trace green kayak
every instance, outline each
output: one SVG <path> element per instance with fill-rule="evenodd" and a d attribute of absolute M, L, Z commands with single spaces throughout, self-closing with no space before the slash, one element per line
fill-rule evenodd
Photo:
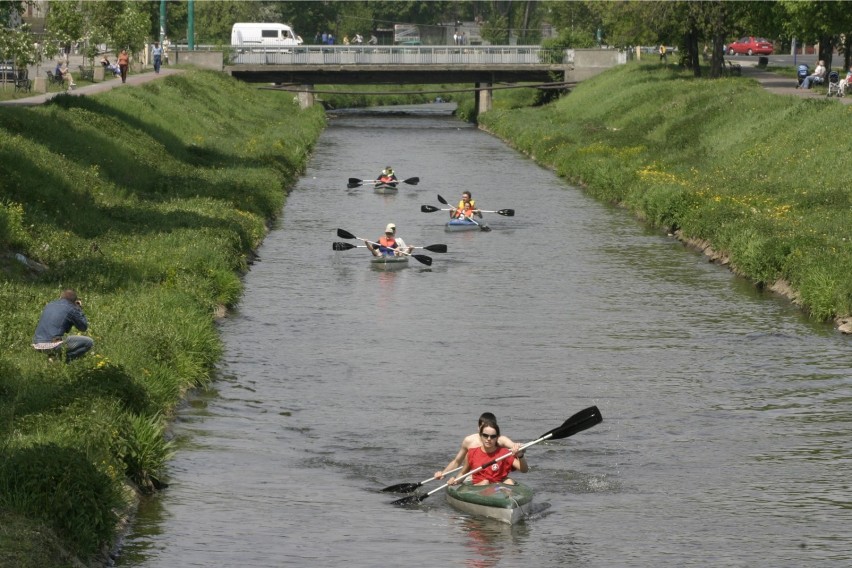
<path fill-rule="evenodd" d="M 497 520 L 512 525 L 516 523 L 529 513 L 534 493 L 529 486 L 517 482 L 513 485 L 500 483 L 485 485 L 464 484 L 453 486 L 448 486 L 446 491 L 448 503 L 458 510 L 475 515 Z"/>

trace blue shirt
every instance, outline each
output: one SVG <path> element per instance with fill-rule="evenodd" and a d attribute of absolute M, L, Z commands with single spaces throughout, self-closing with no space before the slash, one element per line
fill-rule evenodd
<path fill-rule="evenodd" d="M 32 343 L 42 343 L 57 340 L 61 340 L 64 335 L 69 332 L 72 326 L 81 331 L 86 331 L 88 327 L 88 322 L 80 307 L 70 301 L 60 298 L 46 305 L 41 314 Z"/>

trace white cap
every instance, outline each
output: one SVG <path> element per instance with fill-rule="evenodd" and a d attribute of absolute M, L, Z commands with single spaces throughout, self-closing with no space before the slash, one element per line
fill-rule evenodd
<path fill-rule="evenodd" d="M 385 232 L 387 233 L 391 233 L 395 232 L 396 228 L 395 224 L 391 223 L 389 223 L 386 227 Z"/>

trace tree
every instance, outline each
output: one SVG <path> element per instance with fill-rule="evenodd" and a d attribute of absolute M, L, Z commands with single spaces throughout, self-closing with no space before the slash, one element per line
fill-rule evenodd
<path fill-rule="evenodd" d="M 59 45 L 64 49 L 65 54 L 69 53 L 72 44 L 83 39 L 84 34 L 85 20 L 83 13 L 77 3 L 67 2 L 52 2 L 49 7 L 46 18 L 47 37 L 44 52 L 47 57 L 54 57 L 59 51 Z"/>
<path fill-rule="evenodd" d="M 134 1 L 123 2 L 123 8 L 114 21 L 114 26 L 110 33 L 113 45 L 117 48 L 127 48 L 130 53 L 137 53 L 143 50 L 150 30 L 150 19 Z"/>
<path fill-rule="evenodd" d="M 779 4 L 784 14 L 784 28 L 791 36 L 799 38 L 806 42 L 819 42 L 819 53 L 818 58 L 824 60 L 827 68 L 831 68 L 833 51 L 835 46 L 841 45 L 841 34 L 848 36 L 852 28 L 852 11 L 848 3 L 833 1 L 816 1 L 812 0 L 802 1 L 781 0 Z M 847 65 L 849 56 L 847 52 L 846 59 Z"/>

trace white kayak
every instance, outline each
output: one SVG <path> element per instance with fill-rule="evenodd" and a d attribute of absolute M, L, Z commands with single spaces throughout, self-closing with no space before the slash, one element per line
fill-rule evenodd
<path fill-rule="evenodd" d="M 378 270 L 395 270 L 408 266 L 409 260 L 409 256 L 395 256 L 384 255 L 371 258 L 371 267 Z"/>

